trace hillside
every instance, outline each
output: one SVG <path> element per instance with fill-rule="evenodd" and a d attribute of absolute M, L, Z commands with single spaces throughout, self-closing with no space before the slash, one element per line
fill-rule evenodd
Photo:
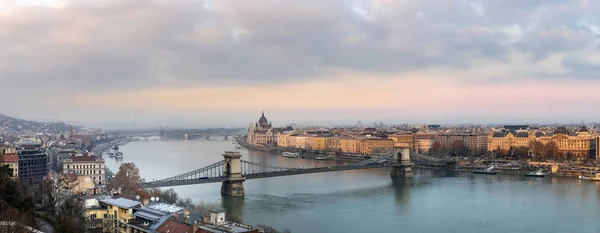
<path fill-rule="evenodd" d="M 14 133 L 18 134 L 31 133 L 51 133 L 68 132 L 71 126 L 63 122 L 41 122 L 25 120 L 12 117 L 2 114 L 0 114 L 0 133 Z M 73 126 L 73 128 L 81 128 L 79 127 Z"/>

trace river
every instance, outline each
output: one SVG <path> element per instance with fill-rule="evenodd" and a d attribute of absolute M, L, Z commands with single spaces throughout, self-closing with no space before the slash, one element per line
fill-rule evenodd
<path fill-rule="evenodd" d="M 221 198 L 220 183 L 173 187 L 183 197 L 190 197 L 195 201 L 214 202 L 246 223 L 271 225 L 279 229 L 290 229 L 293 233 L 364 232 L 523 232 L 533 233 L 566 232 L 600 232 L 600 183 L 588 182 L 570 178 L 529 178 L 513 175 L 484 175 L 420 169 L 414 169 L 415 177 L 411 179 L 391 179 L 389 169 L 371 169 L 367 170 L 332 172 L 250 180 L 244 183 L 246 197 L 242 199 Z M 219 138 L 197 140 L 143 141 L 132 142 L 119 148 L 125 155 L 121 161 L 106 157 L 106 166 L 116 173 L 121 162 L 134 162 L 140 170 L 141 176 L 148 180 L 165 178 L 207 166 L 223 159 L 221 154 L 226 150 L 233 150 L 234 146 L 231 141 Z M 343 162 L 284 158 L 278 155 L 241 149 L 242 159 L 262 164 L 283 167 L 309 167 L 338 165 Z"/>

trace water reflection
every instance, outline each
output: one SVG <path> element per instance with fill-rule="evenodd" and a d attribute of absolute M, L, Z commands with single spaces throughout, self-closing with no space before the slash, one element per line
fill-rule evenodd
<path fill-rule="evenodd" d="M 521 175 L 485 175 L 437 170 L 414 169 L 415 177 L 411 179 L 390 177 L 390 169 L 369 169 L 365 170 L 332 172 L 250 180 L 244 182 L 246 198 L 222 197 L 220 193 L 220 183 L 174 187 L 180 196 L 212 202 L 217 201 L 227 214 L 251 224 L 268 224 L 280 229 L 290 229 L 293 233 L 316 232 L 498 232 L 504 231 L 541 233 L 546 232 L 596 232 L 598 228 L 597 220 L 600 216 L 600 183 L 584 182 L 570 178 L 553 177 L 541 178 L 527 178 Z M 223 151 L 232 149 L 230 141 L 211 140 L 181 141 L 134 142 L 120 148 L 126 155 L 122 161 L 107 159 L 107 167 L 116 172 L 121 162 L 136 162 L 142 176 L 149 180 L 168 177 L 209 165 L 221 160 Z M 278 167 L 306 167 L 338 165 L 345 162 L 285 158 L 280 155 L 242 150 L 243 160 Z"/>
<path fill-rule="evenodd" d="M 396 177 L 392 177 L 392 185 L 394 192 L 394 201 L 396 205 L 398 211 L 400 211 L 400 214 L 408 214 L 410 211 L 410 198 L 411 190 L 413 187 L 414 181 L 412 178 Z"/>
<path fill-rule="evenodd" d="M 229 219 L 238 220 L 242 221 L 245 199 L 244 197 L 224 196 L 223 196 L 221 205 Z"/>

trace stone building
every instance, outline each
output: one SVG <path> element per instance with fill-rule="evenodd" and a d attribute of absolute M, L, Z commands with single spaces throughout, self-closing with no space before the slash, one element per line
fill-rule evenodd
<path fill-rule="evenodd" d="M 267 119 L 264 115 L 264 110 L 258 122 L 254 124 L 250 124 L 247 140 L 248 144 L 253 145 L 259 145 L 276 144 L 277 140 L 277 134 L 276 130 L 272 126 L 272 125 Z"/>
<path fill-rule="evenodd" d="M 414 135 L 413 136 L 413 142 L 414 140 L 413 146 L 413 150 L 419 153 L 427 153 L 432 148 L 433 144 L 435 141 L 436 135 L 434 134 L 416 134 Z"/>
<path fill-rule="evenodd" d="M 570 158 L 596 157 L 597 149 L 596 137 L 585 127 L 581 127 L 578 131 L 573 132 L 564 127 L 558 127 L 552 132 L 548 132 L 521 130 L 512 131 L 491 132 L 488 136 L 488 151 L 494 151 L 499 149 L 507 151 L 512 148 L 521 147 L 528 147 L 532 141 L 538 141 L 544 144 L 548 144 L 550 142 L 554 142 L 557 147 L 557 152 L 556 156 Z"/>
<path fill-rule="evenodd" d="M 105 174 L 105 163 L 104 159 L 93 156 L 88 156 L 80 155 L 78 156 L 72 156 L 67 159 L 63 160 L 63 173 L 73 173 L 79 176 L 90 176 L 95 184 L 104 184 L 106 179 Z"/>

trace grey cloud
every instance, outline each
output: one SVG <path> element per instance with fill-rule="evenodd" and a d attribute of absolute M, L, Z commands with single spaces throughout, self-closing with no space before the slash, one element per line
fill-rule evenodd
<path fill-rule="evenodd" d="M 531 1 L 505 0 L 483 1 L 484 15 L 480 17 L 466 1 L 452 0 L 441 1 L 427 0 L 412 2 L 391 1 L 367 11 L 372 17 L 364 18 L 352 9 L 353 1 L 339 0 L 316 0 L 294 1 L 271 0 L 253 1 L 212 1 L 213 8 L 206 10 L 204 1 L 160 1 L 124 0 L 105 3 L 90 1 L 73 1 L 63 9 L 37 7 L 15 10 L 10 17 L 0 17 L 0 81 L 14 85 L 35 82 L 42 82 L 65 91 L 82 90 L 126 89 L 160 85 L 182 85 L 242 82 L 246 83 L 281 82 L 313 78 L 335 68 L 348 68 L 380 73 L 399 72 L 436 66 L 467 68 L 470 61 L 484 57 L 504 62 L 509 49 L 515 48 L 532 55 L 533 59 L 541 59 L 554 52 L 574 49 L 594 38 L 591 33 L 577 28 L 577 21 L 589 15 L 597 14 L 598 2 L 587 8 L 578 7 L 579 1 Z M 517 24 L 524 30 L 518 42 L 511 44 L 506 42 L 509 36 L 499 32 L 498 28 Z M 575 32 L 573 37 L 562 36 L 557 31 L 566 26 Z M 456 32 L 477 29 L 485 30 L 462 34 Z M 586 67 L 573 66 L 574 73 Z M 532 30 L 525 30 L 535 23 Z M 565 66 L 574 65 L 566 61 Z"/>

